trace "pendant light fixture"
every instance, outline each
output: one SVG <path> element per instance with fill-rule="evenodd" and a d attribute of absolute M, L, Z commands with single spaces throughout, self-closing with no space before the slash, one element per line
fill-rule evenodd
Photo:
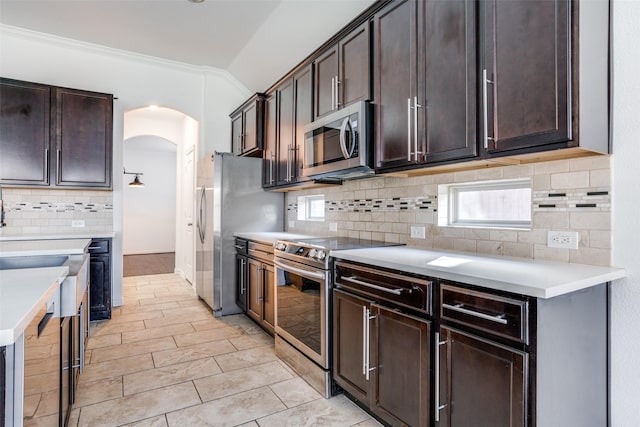
<path fill-rule="evenodd" d="M 126 172 L 126 169 L 123 168 L 123 170 L 124 174 L 135 175 L 134 179 L 127 185 L 130 187 L 144 187 L 144 183 L 139 179 L 139 176 L 143 175 L 143 173 L 137 172 Z"/>

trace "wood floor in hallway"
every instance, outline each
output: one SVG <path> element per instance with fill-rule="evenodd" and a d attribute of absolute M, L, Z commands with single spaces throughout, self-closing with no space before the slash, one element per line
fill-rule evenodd
<path fill-rule="evenodd" d="M 173 274 L 124 277 L 124 305 L 114 309 L 112 320 L 93 324 L 87 351 L 87 364 L 79 382 L 77 399 L 71 414 L 70 426 L 229 426 L 265 427 L 298 426 L 372 427 L 381 425 L 342 395 L 325 400 L 274 354 L 273 339 L 244 315 L 227 316 L 219 319 L 213 318 L 210 309 L 198 299 L 188 282 Z"/>

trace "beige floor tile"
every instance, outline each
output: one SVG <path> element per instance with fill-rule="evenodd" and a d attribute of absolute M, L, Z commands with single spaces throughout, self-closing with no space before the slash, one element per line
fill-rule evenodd
<path fill-rule="evenodd" d="M 163 314 L 161 310 L 157 310 L 155 311 L 143 311 L 126 314 L 115 316 L 108 322 L 112 323 L 124 323 L 150 319 L 163 317 Z"/>
<path fill-rule="evenodd" d="M 276 384 L 272 384 L 270 387 L 274 392 L 287 407 L 291 408 L 323 397 L 305 381 L 301 378 L 294 378 Z"/>
<path fill-rule="evenodd" d="M 201 331 L 220 328 L 225 327 L 229 327 L 225 323 L 219 320 L 209 316 L 209 318 L 205 320 L 199 320 L 190 322 L 196 331 Z"/>
<path fill-rule="evenodd" d="M 259 427 L 259 426 L 256 421 L 252 421 L 247 423 L 246 423 L 236 426 L 237 427 Z"/>
<path fill-rule="evenodd" d="M 188 334 L 179 335 L 174 337 L 177 345 L 181 347 L 186 346 L 193 345 L 205 342 L 221 340 L 241 335 L 242 332 L 230 327 L 226 327 L 224 328 L 220 328 L 196 332 Z"/>
<path fill-rule="evenodd" d="M 347 427 L 368 420 L 370 417 L 363 411 L 345 397 L 341 395 L 330 399 L 319 399 L 257 420 L 260 427 L 287 427 L 342 426 Z"/>
<path fill-rule="evenodd" d="M 144 420 L 129 424 L 124 425 L 127 427 L 167 427 L 167 423 L 165 415 L 161 415 L 156 417 L 150 418 Z"/>
<path fill-rule="evenodd" d="M 115 377 L 146 370 L 153 369 L 154 365 L 152 357 L 150 353 L 138 355 L 108 361 L 104 362 L 94 363 L 85 366 L 84 370 L 80 377 L 80 383 L 87 382 L 92 382 L 103 379 Z"/>
<path fill-rule="evenodd" d="M 208 306 L 205 302 L 199 299 L 185 299 L 187 300 L 183 300 L 177 301 L 177 304 L 181 307 L 190 307 L 194 306 L 203 307 L 207 308 Z"/>
<path fill-rule="evenodd" d="M 161 297 L 155 297 L 143 299 L 138 300 L 139 304 L 143 306 L 146 305 L 152 305 L 164 303 L 169 302 L 174 302 L 184 300 L 192 300 L 194 296 L 190 295 L 182 294 L 180 295 L 176 295 Z"/>
<path fill-rule="evenodd" d="M 208 401 L 224 397 L 268 385 L 277 383 L 292 378 L 289 372 L 284 369 L 276 362 L 272 362 L 253 367 L 232 371 L 221 374 L 195 380 L 194 383 L 203 401 Z"/>
<path fill-rule="evenodd" d="M 122 334 L 122 342 L 123 344 L 169 336 L 187 334 L 195 331 L 189 323 L 185 324 L 169 325 L 160 327 L 136 331 L 124 332 Z"/>
<path fill-rule="evenodd" d="M 121 344 L 121 336 L 120 332 L 115 334 L 102 335 L 94 336 L 96 335 L 90 337 L 87 343 L 87 348 L 92 349 L 112 346 Z"/>
<path fill-rule="evenodd" d="M 274 338 L 265 333 L 257 333 L 259 334 L 246 335 L 238 336 L 240 337 L 229 338 L 229 341 L 233 344 L 235 348 L 239 350 L 243 350 L 261 346 L 270 345 L 274 345 Z"/>
<path fill-rule="evenodd" d="M 193 320 L 203 320 L 212 319 L 213 317 L 212 311 L 207 307 L 189 306 L 191 307 L 180 307 L 176 309 L 167 309 L 163 310 L 164 317 L 182 316 L 188 318 L 195 315 L 200 317 L 194 317 Z M 207 316 L 203 317 L 202 315 Z"/>
<path fill-rule="evenodd" d="M 122 377 L 115 377 L 92 382 L 88 382 L 84 381 L 79 383 L 77 391 L 76 400 L 73 407 L 78 408 L 96 403 L 123 397 L 123 382 Z"/>
<path fill-rule="evenodd" d="M 353 427 L 383 427 L 383 425 L 375 420 L 371 418 L 367 420 L 353 425 Z"/>
<path fill-rule="evenodd" d="M 24 420 L 23 427 L 34 427 L 53 426 L 57 425 L 59 416 L 58 414 L 49 415 L 44 417 L 39 417 L 37 418 Z"/>
<path fill-rule="evenodd" d="M 274 352 L 273 346 L 262 346 L 233 353 L 215 356 L 216 360 L 223 371 L 226 372 L 238 369 L 246 368 L 252 366 L 278 360 Z"/>
<path fill-rule="evenodd" d="M 175 315 L 167 316 L 165 313 L 165 317 L 161 318 L 153 319 L 146 320 L 144 321 L 146 328 L 157 328 L 172 325 L 189 323 L 193 320 L 201 319 L 205 320 L 211 315 L 204 313 L 186 313 L 183 315 Z M 192 331 L 196 329 L 194 328 Z"/>
<path fill-rule="evenodd" d="M 261 417 L 287 409 L 273 392 L 267 386 L 257 389 L 216 400 L 167 414 L 168 423 L 170 427 L 182 427 L 187 426 L 191 427 L 210 426 L 219 427 L 234 426 L 248 422 Z"/>
<path fill-rule="evenodd" d="M 123 358 L 146 353 L 174 348 L 176 348 L 175 342 L 172 337 L 165 337 L 161 338 L 153 339 L 103 348 L 91 355 L 91 364 L 110 360 Z"/>
<path fill-rule="evenodd" d="M 174 349 L 155 352 L 152 354 L 155 367 L 160 367 L 209 357 L 226 353 L 235 352 L 236 348 L 227 340 L 219 340 Z"/>
<path fill-rule="evenodd" d="M 142 306 L 137 304 L 125 304 L 122 308 L 122 315 L 145 312 L 163 310 L 176 309 L 180 307 L 177 302 L 168 302 L 166 303 Z"/>
<path fill-rule="evenodd" d="M 196 360 L 140 372 L 124 375 L 124 395 L 126 396 L 157 388 L 185 382 L 204 377 L 221 373 L 220 368 L 212 357 L 209 358 Z"/>
<path fill-rule="evenodd" d="M 81 409 L 75 408 L 77 409 L 72 409 L 69 416 L 68 426 L 66 427 L 77 427 L 79 418 L 80 410 Z"/>
<path fill-rule="evenodd" d="M 142 420 L 169 412 L 192 406 L 201 403 L 196 390 L 191 382 L 180 384 L 120 398 L 84 407 L 80 413 L 79 426 L 85 427 L 115 426 Z M 181 424 L 186 427 L 189 424 Z"/>
<path fill-rule="evenodd" d="M 144 321 L 141 320 L 137 321 L 122 323 L 113 323 L 110 321 L 95 322 L 91 324 L 90 330 L 91 332 L 91 337 L 96 337 L 98 336 L 124 332 L 144 329 L 145 327 Z"/>

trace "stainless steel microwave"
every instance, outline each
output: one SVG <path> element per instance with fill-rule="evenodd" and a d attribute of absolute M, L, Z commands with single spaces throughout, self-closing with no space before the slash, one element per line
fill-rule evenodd
<path fill-rule="evenodd" d="M 313 179 L 349 179 L 358 178 L 373 174 L 369 139 L 370 131 L 370 106 L 368 102 L 362 101 L 343 108 L 311 123 L 304 128 L 304 141 L 303 174 Z"/>

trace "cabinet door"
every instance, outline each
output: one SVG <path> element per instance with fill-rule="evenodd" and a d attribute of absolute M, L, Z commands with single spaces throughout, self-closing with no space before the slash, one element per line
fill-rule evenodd
<path fill-rule="evenodd" d="M 236 155 L 241 155 L 243 146 L 242 142 L 243 134 L 243 115 L 240 110 L 237 115 L 231 118 L 231 146 L 232 152 Z"/>
<path fill-rule="evenodd" d="M 439 404 L 444 407 L 440 412 L 440 426 L 463 427 L 471 426 L 484 427 L 507 426 L 526 426 L 526 400 L 527 354 L 466 334 L 442 326 L 439 341 L 445 344 L 439 346 L 439 387 L 440 391 Z"/>
<path fill-rule="evenodd" d="M 236 276 L 237 280 L 236 287 L 236 301 L 237 305 L 241 308 L 244 313 L 247 309 L 248 281 L 247 272 L 247 257 L 243 255 L 236 255 Z"/>
<path fill-rule="evenodd" d="M 374 86 L 375 142 L 375 168 L 382 169 L 415 163 L 412 154 L 414 150 L 412 139 L 413 127 L 412 121 L 413 112 L 411 108 L 413 99 L 417 94 L 416 78 L 417 72 L 417 8 L 419 2 L 408 0 L 400 0 L 391 3 L 377 13 L 373 19 L 374 34 L 373 39 Z"/>
<path fill-rule="evenodd" d="M 570 72 L 569 35 L 570 24 L 569 11 L 569 0 L 531 1 L 509 2 L 494 0 L 480 3 L 483 29 L 482 58 L 482 70 L 486 70 L 487 77 L 492 83 L 482 82 L 487 89 L 486 111 L 487 115 L 487 151 L 494 152 L 540 146 L 552 143 L 567 141 L 571 138 Z"/>
<path fill-rule="evenodd" d="M 296 119 L 295 126 L 295 148 L 292 172 L 294 181 L 301 181 L 308 180 L 303 176 L 304 152 L 305 148 L 304 131 L 304 127 L 312 122 L 312 70 L 310 65 L 301 70 L 294 76 L 295 84 L 296 101 L 295 106 L 295 115 Z"/>
<path fill-rule="evenodd" d="M 273 266 L 268 264 L 262 264 L 263 282 L 263 319 L 264 321 L 263 326 L 272 333 L 274 332 L 275 322 L 275 270 Z"/>
<path fill-rule="evenodd" d="M 113 98 L 109 95 L 61 88 L 55 88 L 56 106 L 56 125 L 55 182 L 57 186 L 111 188 Z"/>
<path fill-rule="evenodd" d="M 16 184 L 39 185 L 49 185 L 49 178 L 50 108 L 50 87 L 42 85 L 0 78 L 0 183 L 7 185 Z"/>
<path fill-rule="evenodd" d="M 110 254 L 92 254 L 90 258 L 90 321 L 111 319 L 111 288 L 110 265 Z"/>
<path fill-rule="evenodd" d="M 278 185 L 286 184 L 292 181 L 292 167 L 293 153 L 295 148 L 294 133 L 294 128 L 295 122 L 294 118 L 295 108 L 295 87 L 293 78 L 285 81 L 278 89 L 278 156 L 277 179 Z"/>
<path fill-rule="evenodd" d="M 277 111 L 276 92 L 265 98 L 264 109 L 265 123 L 263 147 L 263 187 L 270 187 L 276 184 L 277 160 Z"/>
<path fill-rule="evenodd" d="M 257 322 L 261 324 L 263 315 L 262 304 L 263 288 L 262 271 L 262 263 L 249 257 L 247 260 L 247 267 L 248 289 L 247 314 Z"/>
<path fill-rule="evenodd" d="M 370 99 L 370 41 L 369 20 L 339 42 L 339 73 L 338 96 L 338 106 L 342 107 L 356 102 Z"/>
<path fill-rule="evenodd" d="M 314 110 L 315 118 L 321 117 L 337 109 L 337 93 L 336 88 L 338 77 L 338 46 L 333 46 L 316 59 L 313 63 L 314 71 L 315 83 L 314 95 L 315 93 Z"/>
<path fill-rule="evenodd" d="M 418 79 L 420 87 L 419 103 L 423 106 L 419 109 L 419 118 L 424 120 L 426 132 L 419 132 L 419 144 L 423 154 L 420 158 L 421 162 L 430 163 L 475 156 L 477 152 L 477 126 L 476 111 L 477 99 L 476 88 L 477 84 L 476 61 L 476 2 L 469 0 L 453 0 L 449 1 L 427 1 L 421 4 L 420 22 L 424 24 L 425 42 L 420 50 L 419 55 L 424 64 Z"/>
<path fill-rule="evenodd" d="M 255 101 L 248 106 L 244 111 L 244 131 L 242 139 L 242 151 L 243 153 L 257 150 L 259 148 L 258 143 L 257 113 L 258 107 L 258 101 Z"/>
<path fill-rule="evenodd" d="M 334 361 L 333 378 L 340 386 L 357 399 L 366 404 L 369 402 L 369 382 L 364 374 L 366 353 L 365 325 L 365 310 L 369 308 L 370 302 L 366 300 L 343 292 L 334 288 L 333 295 L 333 355 Z"/>
<path fill-rule="evenodd" d="M 371 410 L 392 425 L 425 426 L 430 425 L 430 371 L 431 359 L 430 336 L 430 322 L 402 314 L 372 303 L 370 315 L 374 318 L 371 330 L 371 353 L 372 383 Z"/>

